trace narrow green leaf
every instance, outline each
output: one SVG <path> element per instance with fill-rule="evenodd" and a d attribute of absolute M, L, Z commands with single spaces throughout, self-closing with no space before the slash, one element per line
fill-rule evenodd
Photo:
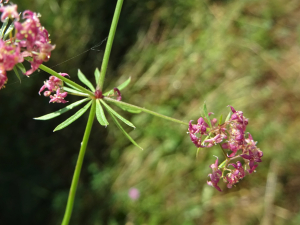
<path fill-rule="evenodd" d="M 225 160 L 217 167 L 221 168 L 225 167 L 225 165 L 227 161 L 228 160 Z"/>
<path fill-rule="evenodd" d="M 105 116 L 104 111 L 98 99 L 96 102 L 96 116 L 98 121 L 102 126 L 106 126 L 109 125 L 109 124 Z"/>
<path fill-rule="evenodd" d="M 81 82 L 90 88 L 91 91 L 95 92 L 95 88 L 94 87 L 91 83 L 79 69 L 78 70 L 78 77 Z"/>
<path fill-rule="evenodd" d="M 134 129 L 135 127 L 131 122 L 127 120 L 123 117 L 120 115 L 115 111 L 101 99 L 100 100 L 101 102 L 107 110 L 113 114 L 122 121 L 129 126 L 133 127 Z"/>
<path fill-rule="evenodd" d="M 74 86 L 66 82 L 63 83 L 70 87 L 74 89 L 79 91 L 80 92 L 82 91 L 80 90 Z"/>
<path fill-rule="evenodd" d="M 24 59 L 30 62 L 34 61 L 33 60 L 32 57 L 31 57 L 27 56 L 29 57 L 24 57 Z"/>
<path fill-rule="evenodd" d="M 100 77 L 100 72 L 98 68 L 96 68 L 95 72 L 94 72 L 96 84 L 98 84 Z"/>
<path fill-rule="evenodd" d="M 16 75 L 20 82 L 21 84 L 21 79 L 17 70 L 14 66 L 13 69 Z"/>
<path fill-rule="evenodd" d="M 92 102 L 91 100 L 89 103 L 84 106 L 84 107 L 77 111 L 74 115 L 70 117 L 66 120 L 60 124 L 55 128 L 53 132 L 60 130 L 64 128 L 72 123 L 85 113 L 90 106 Z"/>
<path fill-rule="evenodd" d="M 4 38 L 3 39 L 5 40 L 9 34 L 14 28 L 14 23 L 13 21 L 6 31 L 4 35 Z"/>
<path fill-rule="evenodd" d="M 212 128 L 211 121 L 209 117 L 206 105 L 206 103 L 204 103 L 203 107 L 203 111 L 207 121 L 210 127 L 211 128 Z"/>
<path fill-rule="evenodd" d="M 16 65 L 18 69 L 20 69 L 23 74 L 27 73 L 26 72 L 26 70 L 23 64 L 21 63 L 17 63 Z"/>
<path fill-rule="evenodd" d="M 40 117 L 34 118 L 36 120 L 48 120 L 56 117 L 59 116 L 64 113 L 85 102 L 89 100 L 89 98 L 84 98 L 86 99 L 83 99 L 79 101 L 73 103 L 55 112 L 48 114 L 45 115 Z"/>
<path fill-rule="evenodd" d="M 229 120 L 231 116 L 231 112 L 230 111 L 226 118 L 225 122 L 229 121 Z"/>
<path fill-rule="evenodd" d="M 197 147 L 196 157 L 198 160 L 198 156 L 201 149 L 204 149 L 200 147 L 198 149 Z"/>
<path fill-rule="evenodd" d="M 120 91 L 126 87 L 130 82 L 131 81 L 131 77 L 128 78 L 128 79 L 117 87 Z M 103 94 L 103 95 L 107 96 L 113 94 L 114 92 L 113 88 L 112 90 L 109 91 Z"/>
<path fill-rule="evenodd" d="M 0 30 L 0 39 L 2 39 L 4 32 L 8 24 L 9 18 L 8 16 L 4 21 Z"/>
<path fill-rule="evenodd" d="M 116 101 L 112 102 L 113 103 L 123 110 L 126 111 L 130 112 L 131 113 L 140 113 L 143 112 L 139 109 L 134 108 L 136 107 L 129 106 L 131 105 L 117 104 L 120 102 L 114 102 Z"/>
<path fill-rule="evenodd" d="M 117 120 L 113 114 L 114 113 L 111 113 L 108 109 L 108 112 L 111 116 L 113 120 L 117 126 L 130 141 L 136 146 L 142 150 L 144 149 L 138 145 L 131 137 L 123 128 Z"/>
<path fill-rule="evenodd" d="M 74 89 L 70 88 L 64 86 L 63 89 L 65 91 L 76 94 L 83 96 L 90 96 L 87 94 Z"/>
<path fill-rule="evenodd" d="M 222 123 L 222 120 L 223 116 L 222 113 L 219 119 L 219 125 L 223 124 Z"/>

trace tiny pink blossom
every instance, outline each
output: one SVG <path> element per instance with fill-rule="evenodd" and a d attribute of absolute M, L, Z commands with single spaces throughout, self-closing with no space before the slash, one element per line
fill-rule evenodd
<path fill-rule="evenodd" d="M 0 90 L 6 86 L 3 85 L 5 85 L 8 79 L 6 73 L 6 71 L 2 69 L 0 69 Z"/>
<path fill-rule="evenodd" d="M 60 89 L 57 89 L 56 94 L 53 95 L 55 96 L 50 95 L 50 99 L 52 99 L 48 102 L 51 103 L 51 102 L 55 103 L 66 103 L 69 101 L 64 100 L 65 96 L 66 98 L 68 93 L 66 92 L 60 93 Z"/>
<path fill-rule="evenodd" d="M 210 167 L 212 170 L 212 174 L 209 174 L 209 176 L 211 180 L 212 181 L 207 181 L 207 184 L 214 187 L 219 191 L 221 192 L 222 191 L 218 185 L 218 183 L 222 175 L 222 173 L 220 169 L 218 169 L 218 157 L 213 165 L 212 163 L 210 166 Z"/>
<path fill-rule="evenodd" d="M 128 196 L 133 200 L 135 201 L 136 200 L 140 197 L 140 193 L 138 189 L 136 188 L 130 188 L 128 192 Z"/>
<path fill-rule="evenodd" d="M 14 19 L 19 20 L 19 15 L 17 11 L 17 5 L 9 5 L 7 6 L 3 6 L 0 8 L 0 12 L 2 12 L 1 19 L 2 22 L 4 22 L 4 20 L 8 17 Z"/>
<path fill-rule="evenodd" d="M 122 98 L 120 90 L 118 88 L 114 88 L 114 92 L 117 96 L 117 101 L 121 101 Z"/>
<path fill-rule="evenodd" d="M 46 89 L 46 88 L 51 92 L 55 91 L 63 86 L 63 81 L 58 78 L 54 76 L 51 76 L 50 75 L 49 80 L 45 81 L 43 86 L 41 88 L 39 92 L 39 96 L 40 95 L 42 91 Z M 58 73 L 62 76 L 70 76 L 66 73 Z"/>
<path fill-rule="evenodd" d="M 204 143 L 208 143 L 209 144 L 205 147 L 209 147 L 208 148 L 213 146 L 217 144 L 222 142 L 223 140 L 222 136 L 219 134 L 216 135 L 216 136 L 210 139 L 205 140 Z"/>

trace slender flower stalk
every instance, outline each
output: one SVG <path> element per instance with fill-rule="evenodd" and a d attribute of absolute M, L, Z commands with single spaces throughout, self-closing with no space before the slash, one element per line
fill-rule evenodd
<path fill-rule="evenodd" d="M 68 225 L 71 217 L 75 197 L 81 170 L 85 153 L 93 123 L 95 115 L 96 107 L 96 100 L 93 100 L 87 124 L 82 142 L 75 170 L 73 177 L 69 195 L 65 213 L 63 220 L 62 225 Z"/>
<path fill-rule="evenodd" d="M 115 34 L 119 18 L 120 15 L 123 2 L 123 0 L 118 0 L 114 14 L 113 20 L 111 26 L 107 42 L 101 68 L 101 73 L 100 77 L 99 82 L 96 89 L 102 91 L 103 87 L 103 85 L 107 69 L 109 59 L 113 41 Z"/>
<path fill-rule="evenodd" d="M 134 108 L 142 111 L 153 115 L 164 119 L 169 120 L 176 123 L 182 124 L 188 126 L 189 124 L 185 122 L 169 117 L 155 112 L 141 107 L 130 104 L 120 101 L 107 97 L 104 97 L 103 99 L 109 102 L 112 102 L 120 105 L 129 106 L 132 108 Z"/>

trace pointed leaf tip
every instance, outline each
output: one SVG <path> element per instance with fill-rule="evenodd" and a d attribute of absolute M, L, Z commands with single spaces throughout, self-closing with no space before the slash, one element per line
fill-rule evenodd
<path fill-rule="evenodd" d="M 129 121 L 123 117 L 114 110 L 101 99 L 100 100 L 101 102 L 107 110 L 107 111 L 112 113 L 113 114 L 122 121 L 129 126 L 133 127 L 134 128 L 136 127 Z"/>
<path fill-rule="evenodd" d="M 212 127 L 211 120 L 210 120 L 206 105 L 206 102 L 204 102 L 203 109 L 204 114 L 208 123 L 210 127 L 211 129 Z"/>
<path fill-rule="evenodd" d="M 131 137 L 123 128 L 120 124 L 116 118 L 113 114 L 113 113 L 108 110 L 108 112 L 111 116 L 113 120 L 117 126 L 121 131 L 134 145 L 142 150 L 144 149 L 138 145 Z"/>
<path fill-rule="evenodd" d="M 97 98 L 96 105 L 96 115 L 97 119 L 100 124 L 101 125 L 107 127 L 108 124 L 109 126 L 109 124 L 105 116 L 104 111 L 98 99 Z"/>
<path fill-rule="evenodd" d="M 70 117 L 66 120 L 57 126 L 54 130 L 55 131 L 56 131 L 60 130 L 64 128 L 72 123 L 84 114 L 90 106 L 92 102 L 91 100 L 89 103 L 84 106 L 84 107 L 77 111 L 74 115 Z"/>
<path fill-rule="evenodd" d="M 39 120 L 48 120 L 56 117 L 59 116 L 64 113 L 85 102 L 89 100 L 89 98 L 85 98 L 85 99 L 80 100 L 73 103 L 59 110 L 52 113 L 47 114 L 43 116 L 34 118 L 32 119 Z"/>
<path fill-rule="evenodd" d="M 94 87 L 91 83 L 86 77 L 80 70 L 79 68 L 78 71 L 78 77 L 80 81 L 88 87 L 89 87 L 91 91 L 95 92 L 95 88 Z"/>

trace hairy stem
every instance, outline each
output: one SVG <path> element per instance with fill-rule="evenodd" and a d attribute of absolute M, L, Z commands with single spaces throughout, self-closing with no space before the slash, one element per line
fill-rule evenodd
<path fill-rule="evenodd" d="M 113 41 L 115 34 L 116 29 L 121 11 L 123 0 L 118 0 L 115 10 L 112 23 L 110 29 L 108 38 L 107 42 L 103 59 L 100 73 L 100 77 L 99 82 L 96 89 L 102 91 L 103 87 L 103 85 L 107 69 L 109 59 Z"/>
<path fill-rule="evenodd" d="M 120 101 L 118 101 L 114 99 L 108 97 L 104 97 L 103 99 L 109 102 L 113 102 L 113 103 L 126 106 L 131 106 L 129 107 L 134 108 L 142 111 L 153 115 L 167 120 L 188 126 L 189 124 L 185 122 L 169 117 L 155 112 L 141 107 L 130 104 Z"/>
<path fill-rule="evenodd" d="M 81 145 L 81 146 L 78 158 L 71 185 L 67 204 L 65 214 L 62 223 L 62 225 L 68 225 L 70 220 L 74 203 L 75 196 L 81 170 L 85 153 L 93 123 L 95 115 L 96 104 L 96 100 L 93 100 L 92 105 L 89 116 L 85 131 Z"/>

